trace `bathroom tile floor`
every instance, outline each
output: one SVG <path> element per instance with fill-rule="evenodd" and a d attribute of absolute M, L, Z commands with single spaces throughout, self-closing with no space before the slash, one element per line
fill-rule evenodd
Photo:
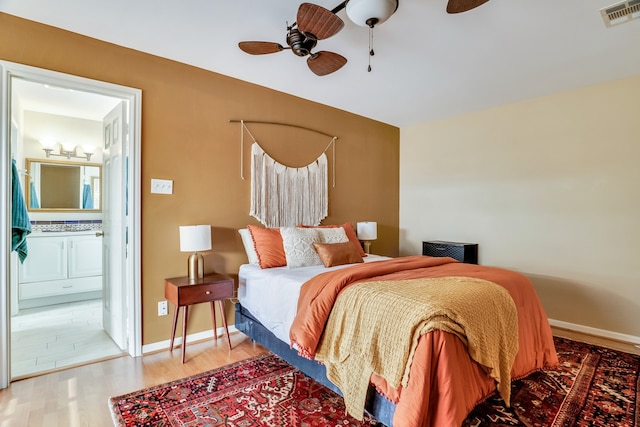
<path fill-rule="evenodd" d="M 102 308 L 101 299 L 91 300 L 20 310 L 17 316 L 11 317 L 11 377 L 16 379 L 63 367 L 75 365 L 122 354 L 122 352 L 102 328 Z"/>

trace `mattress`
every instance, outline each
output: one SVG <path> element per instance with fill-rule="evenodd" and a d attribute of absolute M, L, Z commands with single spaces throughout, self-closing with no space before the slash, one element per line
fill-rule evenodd
<path fill-rule="evenodd" d="M 249 310 L 261 323 L 279 339 L 290 345 L 289 331 L 297 312 L 297 304 L 301 286 L 309 279 L 321 273 L 347 267 L 350 265 L 344 265 L 326 268 L 322 265 L 297 268 L 280 267 L 265 269 L 261 269 L 257 264 L 245 264 L 240 266 L 239 276 L 238 298 L 242 306 Z M 366 262 L 374 262 L 390 258 L 376 255 L 370 254 L 362 259 Z"/>

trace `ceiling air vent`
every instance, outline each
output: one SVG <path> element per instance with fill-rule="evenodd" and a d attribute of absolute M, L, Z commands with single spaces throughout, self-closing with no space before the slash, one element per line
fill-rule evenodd
<path fill-rule="evenodd" d="M 607 27 L 610 27 L 630 21 L 630 20 L 640 18 L 640 0 L 630 0 L 628 1 L 620 2 L 609 6 L 600 10 L 604 22 Z"/>

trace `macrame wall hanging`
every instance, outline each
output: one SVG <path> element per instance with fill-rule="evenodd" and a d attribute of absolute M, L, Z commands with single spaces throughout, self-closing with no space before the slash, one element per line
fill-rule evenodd
<path fill-rule="evenodd" d="M 266 123 L 264 122 L 246 122 L 241 120 L 241 178 L 244 179 L 244 133 L 247 132 L 253 141 L 251 152 L 251 199 L 250 214 L 267 227 L 295 226 L 299 224 L 312 225 L 318 225 L 328 214 L 328 164 L 326 151 L 333 146 L 333 164 L 332 168 L 333 176 L 333 186 L 335 186 L 335 142 L 338 138 L 333 136 L 324 151 L 311 163 L 304 167 L 294 168 L 286 166 L 278 162 L 265 152 L 247 127 L 245 123 Z M 272 124 L 285 125 L 280 123 L 268 123 Z"/>

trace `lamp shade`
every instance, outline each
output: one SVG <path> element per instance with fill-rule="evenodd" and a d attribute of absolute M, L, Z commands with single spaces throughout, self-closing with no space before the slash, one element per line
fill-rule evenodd
<path fill-rule="evenodd" d="M 346 6 L 346 13 L 350 20 L 359 26 L 372 27 L 375 25 L 385 22 L 396 10 L 398 6 L 398 0 L 349 0 Z"/>
<path fill-rule="evenodd" d="M 71 142 L 66 141 L 61 143 L 62 146 L 64 151 L 69 152 L 73 152 L 75 149 L 75 144 Z"/>
<path fill-rule="evenodd" d="M 377 240 L 377 222 L 357 222 L 357 235 L 358 239 L 366 241 L 373 240 Z"/>
<path fill-rule="evenodd" d="M 193 252 L 211 250 L 211 225 L 194 225 L 190 226 L 179 226 L 180 236 L 180 251 L 185 252 Z"/>
<path fill-rule="evenodd" d="M 43 148 L 48 149 L 52 149 L 57 145 L 57 141 L 55 139 L 48 137 L 38 140 L 43 147 Z"/>

